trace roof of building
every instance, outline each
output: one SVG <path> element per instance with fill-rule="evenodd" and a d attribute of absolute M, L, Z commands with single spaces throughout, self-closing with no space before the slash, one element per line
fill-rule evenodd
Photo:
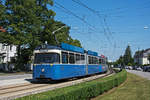
<path fill-rule="evenodd" d="M 150 53 L 150 48 L 149 48 L 145 50 L 144 49 L 144 53 Z"/>
<path fill-rule="evenodd" d="M 150 54 L 150 48 L 140 51 L 137 51 L 137 53 L 135 53 L 134 58 L 139 58 L 140 56 L 140 58 L 144 57 L 148 57 Z"/>

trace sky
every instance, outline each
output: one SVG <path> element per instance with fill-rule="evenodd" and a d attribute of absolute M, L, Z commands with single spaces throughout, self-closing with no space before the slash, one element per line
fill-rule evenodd
<path fill-rule="evenodd" d="M 80 40 L 82 47 L 86 50 L 90 50 L 98 52 L 100 56 L 102 54 L 108 57 L 109 60 L 114 61 L 124 54 L 127 45 L 130 45 L 132 53 L 133 56 L 135 52 L 135 51 L 150 48 L 150 0 L 54 0 L 54 6 L 50 8 L 56 12 L 55 20 L 62 21 L 62 22 L 71 27 L 70 34 L 72 38 Z"/>

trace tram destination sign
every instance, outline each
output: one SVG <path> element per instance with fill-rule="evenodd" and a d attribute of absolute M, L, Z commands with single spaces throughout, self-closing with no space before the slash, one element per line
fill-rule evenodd
<path fill-rule="evenodd" d="M 48 49 L 40 49 L 39 51 L 42 53 L 44 53 L 48 52 Z"/>

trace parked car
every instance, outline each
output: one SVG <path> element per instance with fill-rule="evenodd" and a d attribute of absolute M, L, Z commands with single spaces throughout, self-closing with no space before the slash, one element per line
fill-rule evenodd
<path fill-rule="evenodd" d="M 125 66 L 125 69 L 129 69 L 129 67 L 127 66 Z"/>
<path fill-rule="evenodd" d="M 143 69 L 144 72 L 150 72 L 150 66 L 144 66 Z"/>
<path fill-rule="evenodd" d="M 150 67 L 148 67 L 147 71 L 150 72 Z"/>
<path fill-rule="evenodd" d="M 133 70 L 137 70 L 138 66 L 133 66 Z"/>
<path fill-rule="evenodd" d="M 142 71 L 144 70 L 140 67 L 139 67 L 137 68 L 136 69 L 136 70 L 141 71 Z"/>
<path fill-rule="evenodd" d="M 128 66 L 129 70 L 133 70 L 133 67 L 132 66 Z"/>

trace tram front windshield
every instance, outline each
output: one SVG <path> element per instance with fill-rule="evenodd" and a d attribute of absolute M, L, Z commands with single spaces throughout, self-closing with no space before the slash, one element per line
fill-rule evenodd
<path fill-rule="evenodd" d="M 34 62 L 35 64 L 48 63 L 60 63 L 60 55 L 57 53 L 36 53 L 35 55 Z"/>

